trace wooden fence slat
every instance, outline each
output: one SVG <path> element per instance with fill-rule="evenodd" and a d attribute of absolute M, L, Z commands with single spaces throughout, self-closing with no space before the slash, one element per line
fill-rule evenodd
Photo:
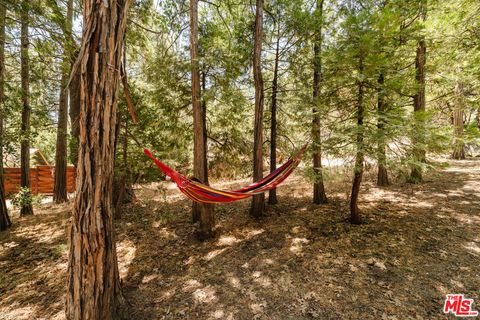
<path fill-rule="evenodd" d="M 55 167 L 42 165 L 35 168 L 30 168 L 30 178 L 31 190 L 33 194 L 53 194 L 54 184 L 54 173 Z M 9 195 L 16 193 L 20 190 L 21 178 L 21 168 L 4 168 L 4 185 L 6 194 Z M 70 165 L 67 169 L 67 192 L 71 193 L 75 191 L 76 187 L 76 168 Z"/>

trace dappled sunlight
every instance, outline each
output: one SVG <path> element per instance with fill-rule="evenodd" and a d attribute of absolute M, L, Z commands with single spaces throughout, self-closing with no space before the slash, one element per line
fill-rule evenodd
<path fill-rule="evenodd" d="M 466 173 L 470 174 L 473 172 L 480 172 L 480 168 L 470 167 L 450 167 L 443 170 L 447 172 L 460 173 Z M 463 165 L 471 163 L 469 164 L 475 164 L 475 162 L 471 161 L 469 162 L 465 161 L 463 164 Z"/>
<path fill-rule="evenodd" d="M 263 229 L 255 229 L 251 230 L 246 230 L 243 232 L 244 234 L 245 239 L 247 240 L 259 235 L 265 232 L 265 230 Z"/>
<path fill-rule="evenodd" d="M 459 289 L 463 290 L 465 289 L 465 285 L 462 282 L 452 279 L 451 278 L 450 282 L 454 287 Z"/>
<path fill-rule="evenodd" d="M 170 230 L 167 228 L 161 228 L 159 231 L 159 233 L 163 238 L 168 239 L 176 239 L 178 237 L 175 232 L 176 231 Z"/>
<path fill-rule="evenodd" d="M 260 271 L 256 271 L 252 273 L 253 282 L 257 284 L 258 284 L 263 287 L 269 287 L 273 284 L 272 283 L 271 279 L 267 276 L 263 275 L 264 274 Z"/>
<path fill-rule="evenodd" d="M 431 209 L 436 205 L 431 201 L 416 201 L 415 203 L 410 206 L 412 207 L 426 209 Z"/>
<path fill-rule="evenodd" d="M 161 302 L 169 299 L 175 294 L 175 290 L 173 289 L 167 289 L 159 294 L 159 296 L 156 300 L 157 302 Z"/>
<path fill-rule="evenodd" d="M 464 245 L 465 246 L 463 247 L 470 251 L 469 252 L 474 254 L 478 256 L 480 256 L 480 246 L 477 244 L 473 242 L 471 242 Z"/>
<path fill-rule="evenodd" d="M 301 254 L 303 247 L 310 242 L 308 239 L 304 238 L 292 238 L 291 240 L 291 244 L 289 249 L 290 251 L 291 252 L 295 254 Z M 286 237 L 289 238 L 289 236 Z"/>
<path fill-rule="evenodd" d="M 117 243 L 116 248 L 117 248 L 117 252 L 119 268 L 119 272 L 121 279 L 125 278 L 128 273 L 129 267 L 135 257 L 136 250 L 136 246 L 132 241 L 128 240 L 124 240 Z"/>
<path fill-rule="evenodd" d="M 17 242 L 13 241 L 10 242 L 0 243 L 0 256 L 4 254 L 7 250 L 10 250 L 18 246 L 19 244 Z"/>
<path fill-rule="evenodd" d="M 225 311 L 221 309 L 216 309 L 216 310 L 210 313 L 210 317 L 214 319 L 233 319 L 233 314 L 229 314 L 229 316 L 226 316 Z"/>
<path fill-rule="evenodd" d="M 240 289 L 241 287 L 241 283 L 240 279 L 236 276 L 232 274 L 228 275 L 227 276 L 227 281 L 232 287 L 236 289 Z"/>
<path fill-rule="evenodd" d="M 195 256 L 191 256 L 186 260 L 184 261 L 184 265 L 191 265 L 197 262 L 197 258 Z"/>
<path fill-rule="evenodd" d="M 182 291 L 187 292 L 192 292 L 201 287 L 202 287 L 201 283 L 197 280 L 193 279 L 190 279 L 185 282 L 182 288 Z"/>
<path fill-rule="evenodd" d="M 231 246 L 238 243 L 242 241 L 234 236 L 229 236 L 224 235 L 220 236 L 217 242 L 217 245 L 220 246 Z"/>
<path fill-rule="evenodd" d="M 480 216 L 474 216 L 469 214 L 455 213 L 453 216 L 455 219 L 462 223 L 469 224 L 476 223 L 474 224 L 479 224 L 480 222 Z"/>
<path fill-rule="evenodd" d="M 145 201 L 129 205 L 121 220 L 115 221 L 119 270 L 125 294 L 135 315 L 131 319 L 247 319 L 262 318 L 281 319 L 287 314 L 296 319 L 322 318 L 327 314 L 339 319 L 346 314 L 359 318 L 355 310 L 346 306 L 352 301 L 361 308 L 371 304 L 383 312 L 385 304 L 372 302 L 371 296 L 384 297 L 389 307 L 417 310 L 411 303 L 413 291 L 416 301 L 426 301 L 418 314 L 425 318 L 437 312 L 438 297 L 448 292 L 469 290 L 478 281 L 480 248 L 480 216 L 477 180 L 461 181 L 455 183 L 434 178 L 426 190 L 423 185 L 392 186 L 382 189 L 365 184 L 359 204 L 366 224 L 352 226 L 348 222 L 347 184 L 329 194 L 330 202 L 325 205 L 311 205 L 310 188 L 287 184 L 278 190 L 279 202 L 277 206 L 269 206 L 265 217 L 260 220 L 251 219 L 248 214 L 249 201 L 216 206 L 218 238 L 202 242 L 195 240 L 195 226 L 191 222 L 191 202 L 185 199 L 174 186 L 167 188 L 166 199 L 158 189 L 143 191 Z M 6 319 L 63 319 L 65 282 L 68 254 L 65 235 L 69 215 L 42 215 L 23 219 L 7 236 L 0 238 L 0 266 L 7 272 L 0 279 L 0 312 L 7 314 Z M 457 271 L 451 272 L 451 265 L 460 265 Z M 301 177 L 292 176 L 297 181 L 303 181 Z"/>
<path fill-rule="evenodd" d="M 216 257 L 222 253 L 226 250 L 228 250 L 225 248 L 221 248 L 223 249 L 219 249 L 211 251 L 206 255 L 203 258 L 204 260 L 209 261 Z"/>
<path fill-rule="evenodd" d="M 273 265 L 275 264 L 275 260 L 268 258 L 267 258 L 263 260 L 263 264 L 266 265 Z"/>
<path fill-rule="evenodd" d="M 147 275 L 143 276 L 141 283 L 143 284 L 147 284 L 151 282 L 152 281 L 159 279 L 161 276 L 158 274 L 149 274 L 151 275 Z"/>
<path fill-rule="evenodd" d="M 0 307 L 0 315 L 2 320 L 26 320 L 37 319 L 37 309 L 34 305 L 22 306 L 17 303 L 13 303 L 8 307 Z"/>
<path fill-rule="evenodd" d="M 261 302 L 263 303 L 254 303 L 250 304 L 250 308 L 252 312 L 256 315 L 259 314 L 264 313 L 265 307 L 266 309 L 267 303 L 265 302 Z"/>
<path fill-rule="evenodd" d="M 49 223 L 39 223 L 32 225 L 26 226 L 22 225 L 15 231 L 15 235 L 19 237 L 29 238 L 30 240 L 35 242 L 47 244 L 52 243 L 56 241 L 65 234 L 66 225 L 59 225 L 53 222 Z"/>
<path fill-rule="evenodd" d="M 216 291 L 210 286 L 205 286 L 207 287 L 196 289 L 192 294 L 195 302 L 200 303 L 212 303 L 217 301 L 218 299 L 216 295 Z"/>

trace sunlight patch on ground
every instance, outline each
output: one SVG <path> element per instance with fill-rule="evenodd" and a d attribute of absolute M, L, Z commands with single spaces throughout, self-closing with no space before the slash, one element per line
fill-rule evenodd
<path fill-rule="evenodd" d="M 255 236 L 259 235 L 265 232 L 265 230 L 263 229 L 255 229 L 251 230 L 247 230 L 245 237 L 246 240 L 250 239 Z"/>
<path fill-rule="evenodd" d="M 50 243 L 54 242 L 57 238 L 61 237 L 65 234 L 64 230 L 58 230 L 58 229 L 46 234 L 42 235 L 37 238 L 37 242 L 42 243 Z"/>
<path fill-rule="evenodd" d="M 456 172 L 463 173 L 480 172 L 480 168 L 464 167 L 466 168 L 455 167 L 451 167 L 443 170 L 443 171 L 448 172 Z"/>
<path fill-rule="evenodd" d="M 202 286 L 200 282 L 199 281 L 194 279 L 190 279 L 185 282 L 183 287 L 182 290 L 184 292 L 192 292 L 197 289 L 201 287 Z"/>
<path fill-rule="evenodd" d="M 453 191 L 448 191 L 447 193 L 449 197 L 461 197 L 465 195 L 461 190 L 454 190 L 456 191 L 451 190 Z"/>
<path fill-rule="evenodd" d="M 256 272 L 253 272 L 252 277 L 254 282 L 262 286 L 263 287 L 270 287 L 272 284 L 271 279 L 268 277 L 263 275 L 262 272 L 258 271 L 254 271 Z"/>
<path fill-rule="evenodd" d="M 218 247 L 219 246 L 229 246 L 233 245 L 242 241 L 242 240 L 235 238 L 237 237 L 231 236 L 227 236 L 221 235 L 217 242 Z"/>
<path fill-rule="evenodd" d="M 65 229 L 61 227 L 61 225 L 49 223 L 38 223 L 34 225 L 22 226 L 15 231 L 15 235 L 19 237 L 23 237 L 39 243 L 51 243 L 55 241 L 60 237 L 64 236 L 65 232 Z"/>
<path fill-rule="evenodd" d="M 231 274 L 227 276 L 228 282 L 231 286 L 237 289 L 239 289 L 241 288 L 241 284 L 240 279 L 236 276 L 232 274 Z"/>
<path fill-rule="evenodd" d="M 195 256 L 190 256 L 185 262 L 184 260 L 184 265 L 190 265 L 194 264 L 197 260 Z"/>
<path fill-rule="evenodd" d="M 124 240 L 117 243 L 117 252 L 119 268 L 119 274 L 122 279 L 126 277 L 128 273 L 128 269 L 135 257 L 136 251 L 136 247 L 132 241 L 128 240 Z"/>
<path fill-rule="evenodd" d="M 209 286 L 195 290 L 192 295 L 193 295 L 194 300 L 198 303 L 209 303 L 216 302 L 218 299 L 216 295 L 216 291 L 209 285 Z"/>
<path fill-rule="evenodd" d="M 147 275 L 143 276 L 142 280 L 142 284 L 146 284 L 150 282 L 159 278 L 160 278 L 160 275 L 158 274 L 149 274 L 151 275 Z"/>
<path fill-rule="evenodd" d="M 464 246 L 464 247 L 472 252 L 476 255 L 480 255 L 480 248 L 477 244 L 473 242 L 470 242 L 465 245 Z"/>
<path fill-rule="evenodd" d="M 452 285 L 453 285 L 458 288 L 462 289 L 466 289 L 465 288 L 464 284 L 456 280 L 452 279 L 450 281 Z"/>
<path fill-rule="evenodd" d="M 410 207 L 417 208 L 428 209 L 432 209 L 434 207 L 434 203 L 433 203 L 429 201 L 422 201 L 418 200 L 411 204 L 410 203 Z"/>
<path fill-rule="evenodd" d="M 225 313 L 222 309 L 218 309 L 214 311 L 210 314 L 210 316 L 211 318 L 216 319 L 223 319 L 227 318 L 225 317 Z"/>
<path fill-rule="evenodd" d="M 261 302 L 263 303 L 254 303 L 250 304 L 250 308 L 255 315 L 256 313 L 256 315 L 264 312 L 265 309 L 267 304 L 266 302 Z"/>
<path fill-rule="evenodd" d="M 303 248 L 304 243 L 305 244 L 308 244 L 310 241 L 308 239 L 304 238 L 293 238 L 291 241 L 290 251 L 295 254 L 300 254 Z"/>
<path fill-rule="evenodd" d="M 3 255 L 5 252 L 6 251 L 14 248 L 18 246 L 19 244 L 17 242 L 11 241 L 13 242 L 8 242 L 1 244 L 0 242 L 0 255 Z"/>
<path fill-rule="evenodd" d="M 0 308 L 0 316 L 2 320 L 26 320 L 37 319 L 36 314 L 36 308 L 35 306 L 31 306 L 17 307 L 18 303 L 14 303 L 8 308 Z"/>
<path fill-rule="evenodd" d="M 463 223 L 470 224 L 475 223 L 479 223 L 480 221 L 480 217 L 476 216 L 469 215 L 467 214 L 455 213 L 454 216 L 454 218 Z"/>
<path fill-rule="evenodd" d="M 213 259 L 214 258 L 219 255 L 227 249 L 228 248 L 221 248 L 223 249 L 219 249 L 211 251 L 206 255 L 203 258 L 204 260 L 209 261 Z"/>
<path fill-rule="evenodd" d="M 172 231 L 167 228 L 163 228 L 159 230 L 160 235 L 164 238 L 169 239 L 174 239 L 178 238 L 178 237 L 175 232 L 176 231 Z"/>

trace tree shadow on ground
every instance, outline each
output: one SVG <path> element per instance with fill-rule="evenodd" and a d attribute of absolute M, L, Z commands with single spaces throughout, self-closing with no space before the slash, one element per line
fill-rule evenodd
<path fill-rule="evenodd" d="M 248 217 L 249 200 L 216 207 L 218 234 L 217 238 L 204 242 L 195 241 L 194 226 L 190 222 L 191 203 L 183 199 L 173 187 L 163 197 L 157 189 L 139 190 L 139 202 L 125 207 L 123 218 L 116 222 L 118 260 L 124 291 L 131 306 L 131 319 L 353 319 L 442 318 L 443 297 L 448 293 L 462 293 L 479 302 L 480 246 L 480 169 L 477 161 L 470 164 L 458 164 L 441 174 L 428 177 L 424 185 L 397 185 L 381 189 L 368 182 L 363 185 L 360 206 L 365 223 L 356 227 L 348 223 L 347 188 L 336 188 L 327 205 L 311 205 L 310 186 L 296 177 L 278 190 L 279 204 L 267 207 L 267 216 L 259 220 Z M 43 214 L 18 220 L 13 230 L 0 234 L 0 265 L 3 271 L 0 275 L 0 319 L 63 319 L 67 250 L 65 233 L 69 215 L 65 205 L 60 213 Z M 45 206 L 42 211 L 51 212 L 53 207 Z"/>
<path fill-rule="evenodd" d="M 250 319 L 255 318 L 284 319 L 393 318 L 397 317 L 422 318 L 441 317 L 444 294 L 459 292 L 478 300 L 478 293 L 480 269 L 478 265 L 480 196 L 473 186 L 480 176 L 469 177 L 453 170 L 440 180 L 434 177 L 421 185 L 402 185 L 379 189 L 368 183 L 360 205 L 365 221 L 363 225 L 353 226 L 348 223 L 348 209 L 342 189 L 332 197 L 329 205 L 313 206 L 304 192 L 285 187 L 279 190 L 280 204 L 268 208 L 266 217 L 256 221 L 248 217 L 248 201 L 216 207 L 220 235 L 215 239 L 202 243 L 194 240 L 194 228 L 190 222 L 190 202 L 182 200 L 167 204 L 171 213 L 158 203 L 147 203 L 142 207 L 131 208 L 119 237 L 133 242 L 136 252 L 124 280 L 126 294 L 133 307 L 132 312 L 135 319 L 230 319 Z M 455 193 L 467 198 L 453 198 Z"/>
<path fill-rule="evenodd" d="M 66 286 L 65 276 L 67 255 L 67 249 L 65 233 L 69 214 L 63 210 L 50 214 L 42 214 L 16 219 L 13 228 L 8 231 L 0 233 L 0 296 L 0 319 L 52 319 L 63 318 L 64 301 L 63 297 Z"/>

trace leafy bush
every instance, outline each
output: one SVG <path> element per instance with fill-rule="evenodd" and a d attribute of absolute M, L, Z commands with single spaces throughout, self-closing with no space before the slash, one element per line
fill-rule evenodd
<path fill-rule="evenodd" d="M 43 197 L 43 196 L 39 195 L 35 196 L 32 194 L 30 189 L 26 187 L 22 187 L 18 193 L 12 198 L 12 205 L 17 208 L 21 208 L 25 206 L 36 204 L 40 203 Z"/>

